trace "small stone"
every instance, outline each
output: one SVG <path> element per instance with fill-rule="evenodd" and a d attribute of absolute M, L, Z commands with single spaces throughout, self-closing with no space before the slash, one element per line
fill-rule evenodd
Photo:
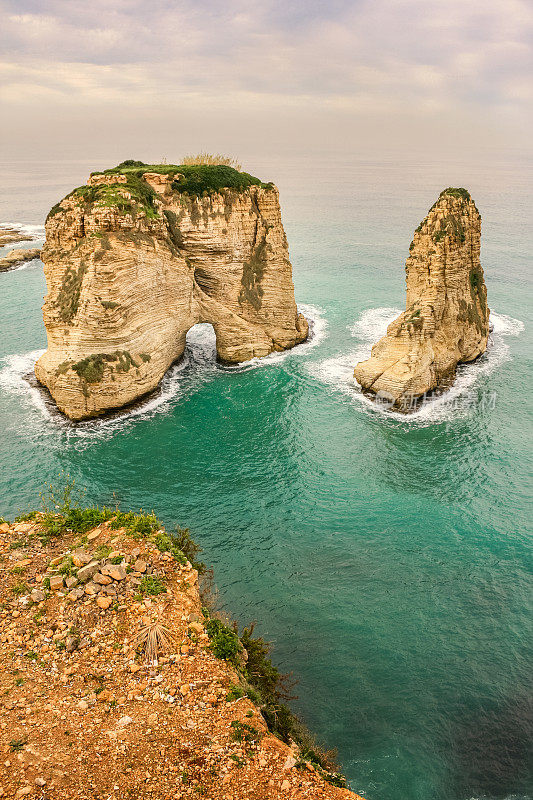
<path fill-rule="evenodd" d="M 62 555 L 60 556 L 55 558 L 50 561 L 50 565 L 48 566 L 57 566 L 64 560 L 64 556 Z"/>
<path fill-rule="evenodd" d="M 110 577 L 99 572 L 93 576 L 92 580 L 96 583 L 100 585 L 107 585 L 111 583 L 112 581 L 111 577 Z"/>
<path fill-rule="evenodd" d="M 87 535 L 87 540 L 89 541 L 93 541 L 99 537 L 102 531 L 99 527 L 91 532 Z"/>
<path fill-rule="evenodd" d="M 292 754 L 288 754 L 287 758 L 283 767 L 284 770 L 288 770 L 293 768 L 297 762 L 296 763 L 296 759 Z"/>
<path fill-rule="evenodd" d="M 113 602 L 111 597 L 105 596 L 99 596 L 96 601 L 98 606 L 102 609 L 104 610 L 108 608 L 112 603 Z"/>
<path fill-rule="evenodd" d="M 284 780 L 281 785 L 281 791 L 287 791 L 289 790 L 291 785 L 289 781 L 288 780 Z"/>
<path fill-rule="evenodd" d="M 34 782 L 35 784 L 36 785 L 40 787 L 44 787 L 46 784 L 47 783 L 45 779 L 41 777 L 37 777 Z"/>
<path fill-rule="evenodd" d="M 66 588 L 71 589 L 76 586 L 78 582 L 76 577 L 72 576 L 69 577 L 65 579 Z"/>
<path fill-rule="evenodd" d="M 73 562 L 76 567 L 80 567 L 84 566 L 88 564 L 92 561 L 92 557 L 88 554 L 84 552 L 76 552 L 72 554 Z"/>
<path fill-rule="evenodd" d="M 147 562 L 141 559 L 137 559 L 134 564 L 133 567 L 136 572 L 142 573 L 146 572 L 147 566 Z"/>
<path fill-rule="evenodd" d="M 96 584 L 91 581 L 85 585 L 84 589 L 84 593 L 90 596 L 94 596 L 98 594 L 100 587 Z"/>
<path fill-rule="evenodd" d="M 134 663 L 132 664 L 131 664 L 129 668 L 131 673 L 135 673 L 139 671 L 141 668 L 140 666 Z"/>
<path fill-rule="evenodd" d="M 63 588 L 63 575 L 51 575 L 50 578 L 50 589 L 53 591 L 57 591 Z"/>
<path fill-rule="evenodd" d="M 80 599 L 84 594 L 84 587 L 77 587 L 68 593 L 67 598 L 73 601 Z"/>
<path fill-rule="evenodd" d="M 117 725 L 123 727 L 127 726 L 128 725 L 133 721 L 131 717 L 125 715 L 118 720 Z"/>
<path fill-rule="evenodd" d="M 127 574 L 125 567 L 122 565 L 106 565 L 106 567 L 102 570 L 106 576 L 108 576 L 114 580 L 121 581 L 125 579 Z"/>
<path fill-rule="evenodd" d="M 77 575 L 79 581 L 84 582 L 88 581 L 95 573 L 99 571 L 99 561 L 93 560 L 86 565 L 80 568 Z"/>
<path fill-rule="evenodd" d="M 87 702 L 83 700 L 80 700 L 77 705 L 78 709 L 79 709 L 82 711 L 86 711 L 88 708 L 89 707 Z"/>
<path fill-rule="evenodd" d="M 31 786 L 27 786 L 21 788 L 16 791 L 15 796 L 16 800 L 17 800 L 28 795 L 33 791 Z"/>
<path fill-rule="evenodd" d="M 80 641 L 79 637 L 75 636 L 67 636 L 65 642 L 66 647 L 66 651 L 70 653 L 78 649 Z"/>
<path fill-rule="evenodd" d="M 46 597 L 44 593 L 37 589 L 35 589 L 31 591 L 30 597 L 33 602 L 38 603 L 44 601 Z"/>
<path fill-rule="evenodd" d="M 189 624 L 189 630 L 193 631 L 195 633 L 199 634 L 203 632 L 203 627 L 200 623 L 196 622 L 194 622 Z"/>

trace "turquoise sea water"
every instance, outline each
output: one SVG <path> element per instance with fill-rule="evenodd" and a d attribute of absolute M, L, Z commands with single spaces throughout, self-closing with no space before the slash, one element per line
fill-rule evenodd
<path fill-rule="evenodd" d="M 351 787 L 370 800 L 469 800 L 473 798 L 525 798 L 533 794 L 530 766 L 532 632 L 528 481 L 531 470 L 531 327 L 528 317 L 533 245 L 531 171 L 525 161 L 433 162 L 416 157 L 342 158 L 342 165 L 323 159 L 247 163 L 249 170 L 278 183 L 293 265 L 297 300 L 313 324 L 313 340 L 294 351 L 234 369 L 223 369 L 214 362 L 214 338 L 211 326 L 196 326 L 190 333 L 186 358 L 165 377 L 160 395 L 141 408 L 116 419 L 73 426 L 52 411 L 25 377 L 46 341 L 40 310 L 45 284 L 39 261 L 0 276 L 0 514 L 10 517 L 36 504 L 39 489 L 64 471 L 77 478 L 94 502 L 155 510 L 168 525 L 188 525 L 212 564 L 223 603 L 241 623 L 258 620 L 257 630 L 274 643 L 274 660 L 299 680 L 297 710 L 327 745 L 336 746 Z M 408 419 L 376 412 L 349 381 L 353 368 L 404 303 L 404 265 L 413 231 L 441 189 L 451 184 L 468 186 L 483 216 L 482 257 L 494 327 L 490 350 L 479 362 L 462 370 L 452 391 Z M 94 169 L 111 163 L 87 162 L 1 164 L 0 221 L 41 225 L 48 208 Z"/>

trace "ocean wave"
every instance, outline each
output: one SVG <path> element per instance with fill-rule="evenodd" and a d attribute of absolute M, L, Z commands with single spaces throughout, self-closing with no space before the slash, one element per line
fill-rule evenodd
<path fill-rule="evenodd" d="M 38 258 L 34 258 L 24 262 L 18 266 L 16 266 L 11 270 L 7 271 L 18 271 L 25 270 L 30 268 L 37 267 L 36 266 L 40 268 L 42 266 L 42 262 Z"/>
<path fill-rule="evenodd" d="M 42 238 L 45 234 L 45 228 L 43 224 L 26 224 L 18 223 L 4 222 L 0 224 L 0 229 L 13 229 L 18 231 L 21 233 L 27 233 L 29 238 Z"/>
<path fill-rule="evenodd" d="M 46 391 L 39 387 L 34 376 L 35 361 L 46 351 L 40 350 L 8 356 L 0 361 L 0 390 L 19 396 L 24 404 L 39 412 L 39 420 L 50 431 L 62 429 L 69 435 L 82 438 L 112 434 L 129 422 L 149 417 L 164 410 L 184 396 L 189 396 L 222 372 L 241 372 L 277 364 L 287 358 L 305 355 L 322 341 L 327 333 L 327 322 L 318 308 L 310 305 L 300 305 L 300 309 L 310 324 L 310 336 L 305 342 L 281 353 L 274 353 L 263 358 L 255 358 L 234 366 L 222 365 L 216 361 L 216 339 L 213 327 L 207 323 L 196 324 L 187 334 L 187 345 L 182 358 L 168 370 L 156 390 L 146 398 L 123 410 L 118 410 L 100 418 L 73 423 L 60 413 Z"/>
<path fill-rule="evenodd" d="M 473 363 L 459 365 L 454 383 L 448 390 L 439 395 L 425 400 L 417 410 L 407 415 L 385 409 L 361 392 L 361 388 L 353 376 L 354 367 L 359 362 L 369 358 L 373 344 L 384 335 L 389 324 L 402 312 L 398 309 L 382 307 L 366 310 L 349 328 L 352 335 L 358 342 L 356 348 L 351 351 L 308 366 L 313 376 L 347 396 L 351 402 L 359 405 L 367 412 L 381 415 L 385 419 L 398 421 L 404 424 L 429 424 L 446 421 L 468 414 L 475 402 L 477 396 L 475 385 L 481 376 L 490 374 L 502 363 L 510 358 L 510 350 L 504 339 L 508 336 L 518 336 L 524 329 L 523 322 L 503 314 L 491 312 L 490 321 L 492 329 L 486 353 Z"/>

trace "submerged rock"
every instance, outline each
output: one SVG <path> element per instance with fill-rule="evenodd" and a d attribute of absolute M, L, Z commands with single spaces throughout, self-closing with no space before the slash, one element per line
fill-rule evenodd
<path fill-rule="evenodd" d="M 187 331 L 198 322 L 210 322 L 215 329 L 217 353 L 220 360 L 235 363 L 285 350 L 307 339 L 308 323 L 297 310 L 286 236 L 283 228 L 277 187 L 226 167 L 134 167 L 124 164 L 110 173 L 95 175 L 51 210 L 46 223 L 46 243 L 42 253 L 48 291 L 43 310 L 49 348 L 36 364 L 36 378 L 49 389 L 59 408 L 72 419 L 84 419 L 127 404 L 156 388 L 167 369 L 184 352 Z"/>
<path fill-rule="evenodd" d="M 448 188 L 442 192 L 436 202 L 415 232 L 406 264 L 407 299 L 406 310 L 388 326 L 386 335 L 373 346 L 370 359 L 356 364 L 354 375 L 363 389 L 376 395 L 388 405 L 407 412 L 416 400 L 427 392 L 447 386 L 453 381 L 458 363 L 471 362 L 485 351 L 489 332 L 489 312 L 480 254 L 481 217 L 469 193 L 464 189 Z"/>

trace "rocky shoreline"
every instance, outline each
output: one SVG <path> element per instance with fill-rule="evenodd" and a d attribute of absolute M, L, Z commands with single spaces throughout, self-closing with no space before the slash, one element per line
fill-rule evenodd
<path fill-rule="evenodd" d="M 0 735 L 4 757 L 0 773 L 0 798 L 33 797 L 54 800 L 115 800 L 145 796 L 157 800 L 203 796 L 216 800 L 357 799 L 306 740 L 290 733 L 295 719 L 286 721 L 286 730 L 270 718 L 271 711 L 285 708 L 251 680 L 266 665 L 280 675 L 266 658 L 263 641 L 238 635 L 233 627 L 204 608 L 199 594 L 199 572 L 192 563 L 197 550 L 185 531 L 170 537 L 154 515 L 138 515 L 98 509 L 70 509 L 67 514 L 33 513 L 14 523 L 0 523 L 1 594 L 0 631 L 0 688 L 3 708 Z"/>
<path fill-rule="evenodd" d="M 13 269 L 23 263 L 40 258 L 41 250 L 40 248 L 30 248 L 28 249 L 13 249 L 5 256 L 0 259 L 0 271 L 7 271 Z"/>

